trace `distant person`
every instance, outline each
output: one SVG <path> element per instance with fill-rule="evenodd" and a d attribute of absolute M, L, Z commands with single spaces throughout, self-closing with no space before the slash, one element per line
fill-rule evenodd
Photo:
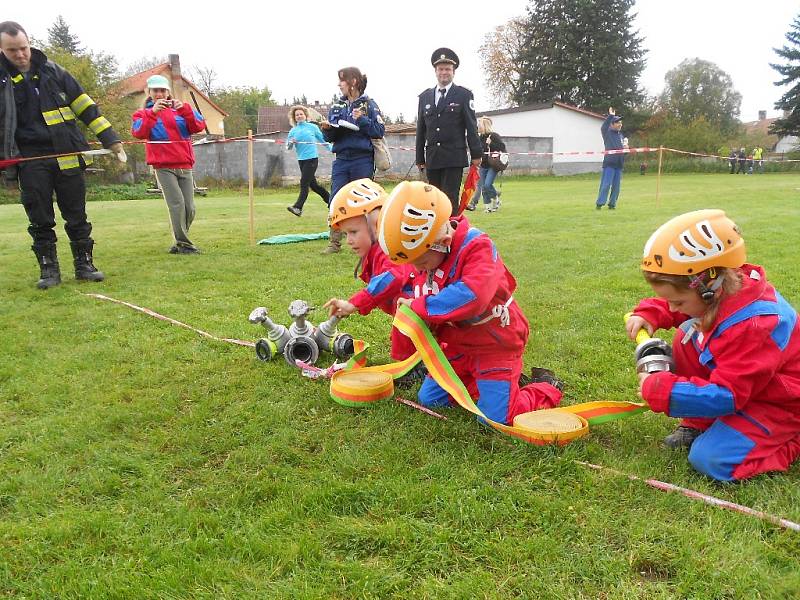
<path fill-rule="evenodd" d="M 84 171 L 87 162 L 80 153 L 90 149 L 77 124 L 78 118 L 95 135 L 105 148 L 109 148 L 122 159 L 124 152 L 118 136 L 93 100 L 85 92 L 72 75 L 59 65 L 49 60 L 43 52 L 30 46 L 27 34 L 20 24 L 12 21 L 0 22 L 0 87 L 4 95 L 0 103 L 0 159 L 28 158 L 56 154 L 60 157 L 27 161 L 5 168 L 6 182 L 18 181 L 22 204 L 29 220 L 28 231 L 33 240 L 32 248 L 40 267 L 39 289 L 47 289 L 61 284 L 61 273 L 57 255 L 53 193 L 63 219 L 73 255 L 76 280 L 102 281 L 105 275 L 93 265 L 92 225 L 87 221 Z"/>
<path fill-rule="evenodd" d="M 602 165 L 602 172 L 600 186 L 595 208 L 599 210 L 608 202 L 608 209 L 615 210 L 619 196 L 625 155 L 620 153 L 605 154 Z M 613 107 L 609 107 L 608 114 L 601 127 L 601 131 L 605 150 L 621 150 L 627 146 L 626 139 L 622 133 L 622 117 L 616 114 Z"/>
<path fill-rule="evenodd" d="M 490 164 L 490 155 L 494 152 L 506 152 L 505 144 L 500 136 L 492 130 L 492 120 L 487 117 L 480 117 L 477 121 L 477 126 L 482 148 L 482 158 L 479 169 L 480 179 L 477 192 L 482 194 L 486 213 L 491 213 L 497 211 L 500 205 L 499 194 L 494 185 L 498 172 Z M 478 193 L 475 194 L 466 209 L 474 210 L 477 202 Z"/>
<path fill-rule="evenodd" d="M 204 118 L 188 104 L 172 98 L 169 81 L 163 75 L 154 75 L 148 78 L 144 106 L 133 114 L 131 132 L 134 137 L 152 142 L 170 142 L 166 143 L 147 143 L 145 147 L 147 164 L 153 167 L 158 184 L 168 208 L 175 244 L 167 251 L 172 254 L 196 254 L 201 251 L 189 239 L 189 230 L 195 217 L 193 168 L 195 157 L 191 141 L 191 134 L 201 132 L 205 127 Z"/>
<path fill-rule="evenodd" d="M 473 165 L 479 166 L 481 162 L 481 146 L 478 136 L 473 94 L 470 90 L 453 83 L 455 72 L 459 65 L 459 57 L 450 48 L 439 48 L 432 54 L 431 63 L 435 70 L 437 85 L 419 94 L 416 139 L 416 163 L 421 172 L 425 173 L 428 182 L 444 192 L 450 200 L 454 216 L 460 206 L 460 190 L 464 168 L 470 164 L 469 156 Z"/>
<path fill-rule="evenodd" d="M 640 171 L 640 175 L 643 176 L 646 174 L 647 168 L 647 164 L 646 162 L 642 162 L 639 169 Z"/>
<path fill-rule="evenodd" d="M 731 148 L 728 159 L 729 159 L 730 174 L 735 174 L 737 163 L 737 153 L 735 149 Z"/>
<path fill-rule="evenodd" d="M 741 147 L 738 153 L 737 174 L 742 173 L 746 173 L 746 166 L 747 158 L 746 151 L 745 147 Z"/>
<path fill-rule="evenodd" d="M 328 119 L 320 124 L 325 140 L 333 143 L 332 150 L 336 157 L 332 166 L 330 199 L 347 183 L 361 179 L 373 177 L 375 170 L 374 149 L 371 139 L 384 137 L 385 127 L 381 112 L 376 102 L 365 94 L 367 83 L 367 76 L 354 66 L 338 70 L 340 98 L 329 110 Z M 323 251 L 324 255 L 341 251 L 342 233 L 340 229 L 330 227 L 330 245 Z"/>
<path fill-rule="evenodd" d="M 763 164 L 763 150 L 760 146 L 756 146 L 753 151 L 753 155 L 754 165 L 755 169 L 762 174 L 764 173 Z"/>
<path fill-rule="evenodd" d="M 301 174 L 299 196 L 293 205 L 289 206 L 287 210 L 296 216 L 301 216 L 303 207 L 310 189 L 320 196 L 327 206 L 331 200 L 328 191 L 318 183 L 315 175 L 318 165 L 318 154 L 317 143 L 325 143 L 322 132 L 317 125 L 308 121 L 308 109 L 300 105 L 293 105 L 289 111 L 288 117 L 292 127 L 287 136 L 287 148 L 294 147 L 296 154 Z"/>

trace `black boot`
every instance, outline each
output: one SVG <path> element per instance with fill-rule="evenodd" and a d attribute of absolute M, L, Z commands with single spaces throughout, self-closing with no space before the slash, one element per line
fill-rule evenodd
<path fill-rule="evenodd" d="M 548 369 L 532 367 L 530 376 L 521 373 L 518 382 L 518 386 L 521 388 L 532 383 L 548 383 L 563 393 L 564 386 L 564 382 L 555 375 L 554 372 Z"/>
<path fill-rule="evenodd" d="M 694 442 L 703 432 L 697 429 L 681 425 L 680 425 L 669 435 L 663 440 L 663 444 L 668 448 L 678 450 L 676 449 L 690 448 Z"/>
<path fill-rule="evenodd" d="M 55 243 L 39 243 L 32 246 L 40 267 L 40 278 L 37 283 L 37 288 L 42 289 L 47 289 L 59 285 L 61 281 L 60 269 L 57 257 L 57 249 Z"/>
<path fill-rule="evenodd" d="M 75 276 L 77 280 L 98 281 L 104 281 L 104 274 L 94 266 L 92 252 L 94 243 L 91 238 L 81 240 L 73 241 L 70 243 L 74 259 L 75 272 Z"/>

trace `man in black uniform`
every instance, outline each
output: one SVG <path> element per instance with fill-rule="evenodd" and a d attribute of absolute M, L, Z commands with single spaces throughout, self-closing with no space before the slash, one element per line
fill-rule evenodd
<path fill-rule="evenodd" d="M 422 92 L 419 97 L 416 139 L 416 162 L 420 170 L 424 170 L 428 181 L 446 194 L 451 201 L 453 215 L 457 212 L 459 204 L 459 193 L 464 169 L 469 163 L 467 149 L 474 165 L 479 165 L 481 161 L 481 144 L 478 136 L 473 94 L 469 89 L 453 84 L 454 73 L 460 63 L 457 55 L 448 48 L 439 48 L 432 54 L 431 61 L 436 73 L 437 86 Z"/>
<path fill-rule="evenodd" d="M 87 160 L 79 153 L 90 148 L 75 122 L 78 118 L 95 134 L 102 144 L 122 157 L 124 153 L 119 138 L 106 118 L 102 116 L 96 104 L 66 70 L 49 60 L 41 51 L 31 48 L 25 30 L 14 21 L 0 22 L 0 160 L 51 155 L 60 155 L 56 158 L 24 161 L 5 168 L 5 180 L 10 183 L 18 179 L 22 202 L 29 220 L 28 231 L 33 240 L 32 248 L 40 265 L 40 278 L 36 286 L 43 290 L 60 284 L 61 276 L 56 249 L 55 219 L 53 201 L 54 192 L 72 247 L 76 279 L 102 282 L 104 275 L 93 264 L 93 241 L 90 236 L 92 228 L 86 216 L 84 170 Z"/>

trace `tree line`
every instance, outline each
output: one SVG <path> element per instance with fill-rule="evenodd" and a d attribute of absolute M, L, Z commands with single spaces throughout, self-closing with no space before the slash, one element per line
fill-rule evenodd
<path fill-rule="evenodd" d="M 697 152 L 721 152 L 730 147 L 767 145 L 766 134 L 746 134 L 739 120 L 742 95 L 734 89 L 731 77 L 716 64 L 700 58 L 688 58 L 666 73 L 663 92 L 650 98 L 638 83 L 647 60 L 643 40 L 634 27 L 634 0 L 531 0 L 525 14 L 487 33 L 479 50 L 487 86 L 499 105 L 506 107 L 560 101 L 605 115 L 610 105 L 625 116 L 626 131 L 634 144 L 670 146 Z M 168 61 L 165 57 L 141 57 L 121 73 L 114 56 L 85 49 L 60 15 L 48 30 L 47 41 L 32 40 L 33 44 L 74 74 L 114 123 L 126 123 L 134 107 L 119 98 L 114 86 L 123 78 Z M 258 107 L 276 105 L 269 87 L 218 87 L 214 68 L 193 67 L 187 72 L 196 86 L 226 112 L 225 129 L 229 137 L 245 135 L 248 129 L 257 130 Z M 774 84 L 791 86 L 774 106 L 785 114 L 774 122 L 769 133 L 780 135 L 800 135 L 800 15 L 793 20 L 784 45 L 774 50 L 783 63 L 770 64 L 782 78 Z M 127 128 L 120 127 L 120 135 L 127 136 Z M 292 98 L 296 102 L 305 100 L 305 96 Z M 404 122 L 401 114 L 393 121 Z"/>
<path fill-rule="evenodd" d="M 689 57 L 666 73 L 663 91 L 655 97 L 649 97 L 638 82 L 647 60 L 643 40 L 634 27 L 634 0 L 531 0 L 525 15 L 515 18 L 486 34 L 479 52 L 488 88 L 502 107 L 559 101 L 602 114 L 611 106 L 625 116 L 625 128 L 634 143 L 644 145 L 664 145 L 697 152 L 727 152 L 729 147 L 767 145 L 767 133 L 745 133 L 739 118 L 742 96 L 734 88 L 731 76 L 711 61 Z M 800 135 L 800 17 L 796 17 L 785 37 L 788 43 L 774 52 L 787 63 L 770 65 L 783 77 L 774 84 L 794 86 L 774 105 L 787 115 L 776 120 L 768 132 L 780 135 Z"/>

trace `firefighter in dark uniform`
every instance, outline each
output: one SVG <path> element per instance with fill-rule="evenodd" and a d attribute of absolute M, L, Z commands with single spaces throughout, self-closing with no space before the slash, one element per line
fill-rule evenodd
<path fill-rule="evenodd" d="M 459 205 L 459 193 L 464 169 L 470 162 L 467 153 L 468 148 L 472 163 L 477 166 L 481 161 L 481 144 L 478 136 L 473 94 L 469 89 L 453 84 L 454 72 L 459 65 L 458 56 L 448 48 L 439 48 L 432 54 L 431 61 L 436 73 L 437 86 L 422 92 L 419 97 L 416 139 L 416 162 L 420 170 L 425 172 L 428 181 L 446 194 L 450 200 L 455 214 Z"/>
<path fill-rule="evenodd" d="M 83 173 L 87 160 L 79 153 L 90 148 L 76 124 L 78 118 L 95 134 L 102 144 L 122 157 L 124 153 L 119 138 L 106 118 L 102 116 L 96 104 L 66 70 L 49 60 L 41 51 L 31 48 L 26 31 L 14 21 L 0 22 L 0 160 L 50 155 L 64 155 L 57 158 L 26 161 L 5 168 L 6 182 L 20 181 L 21 199 L 29 220 L 28 231 L 33 240 L 32 248 L 40 265 L 40 278 L 36 286 L 45 289 L 60 284 L 61 276 L 57 255 L 53 193 L 64 221 L 65 230 L 71 242 L 76 279 L 102 282 L 105 276 L 93 264 L 92 226 L 87 220 L 85 201 L 85 183 Z"/>

